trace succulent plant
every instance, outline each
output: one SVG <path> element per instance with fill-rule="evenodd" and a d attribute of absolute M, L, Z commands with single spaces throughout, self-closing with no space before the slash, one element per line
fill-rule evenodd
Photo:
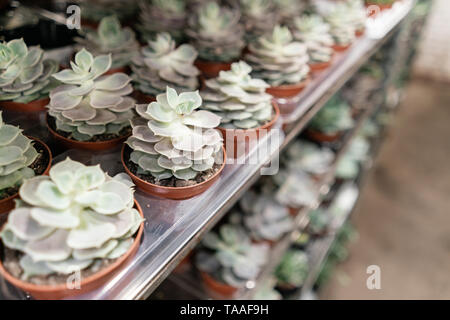
<path fill-rule="evenodd" d="M 240 6 L 242 15 L 241 19 L 246 31 L 245 37 L 247 42 L 251 42 L 260 36 L 268 32 L 272 31 L 276 24 L 278 19 L 278 13 L 274 10 L 275 8 L 274 4 L 272 0 L 240 0 Z"/>
<path fill-rule="evenodd" d="M 97 30 L 88 29 L 83 33 L 85 37 L 81 38 L 79 37 L 75 39 L 79 44 L 78 49 L 86 48 L 89 51 L 95 56 L 103 54 L 112 54 L 112 63 L 111 68 L 117 68 L 127 66 L 131 63 L 132 57 L 137 54 L 139 48 L 139 44 L 136 39 L 134 31 L 128 27 L 122 28 L 119 19 L 115 16 L 109 16 L 102 19 Z"/>
<path fill-rule="evenodd" d="M 182 39 L 184 28 L 186 24 L 186 18 L 185 1 L 181 0 L 142 0 L 139 2 L 140 10 L 140 14 L 139 23 L 137 27 L 141 33 L 144 41 L 151 40 L 158 33 L 163 32 L 167 32 L 178 42 Z"/>
<path fill-rule="evenodd" d="M 308 232 L 314 234 L 319 234 L 325 231 L 329 223 L 330 219 L 330 215 L 326 210 L 322 208 L 319 208 L 315 210 L 311 210 L 308 215 L 309 217 Z"/>
<path fill-rule="evenodd" d="M 295 287 L 297 288 L 302 286 L 307 276 L 309 271 L 308 258 L 307 254 L 303 251 L 290 249 L 285 254 L 281 262 L 277 268 L 275 274 L 278 280 L 278 286 L 284 286 Z"/>
<path fill-rule="evenodd" d="M 53 75 L 58 80 L 64 83 L 50 92 L 50 102 L 48 106 L 50 116 L 54 117 L 56 122 L 56 129 L 68 134 L 70 138 L 80 141 L 87 141 L 92 139 L 96 136 L 106 134 L 119 135 L 123 128 L 130 127 L 130 121 L 135 115 L 134 110 L 135 100 L 127 96 L 132 93 L 131 78 L 123 73 L 117 73 L 110 75 L 102 75 L 110 69 L 112 61 L 111 55 L 101 55 L 94 58 L 92 54 L 83 48 L 75 56 L 75 62 L 71 62 L 72 69 L 67 69 Z"/>
<path fill-rule="evenodd" d="M 133 185 L 128 176 L 122 173 L 112 178 L 102 171 L 100 166 L 86 166 L 69 158 L 53 166 L 49 176 L 41 176 L 28 179 L 21 187 L 19 193 L 21 200 L 10 214 L 1 235 L 5 247 L 21 252 L 20 264 L 22 271 L 21 278 L 33 282 L 32 276 L 45 276 L 53 274 L 70 274 L 76 271 L 86 269 L 100 259 L 116 259 L 126 253 L 133 243 L 133 236 L 143 221 L 138 211 L 134 209 Z"/>
<path fill-rule="evenodd" d="M 49 77 L 58 70 L 58 63 L 53 60 L 43 60 L 43 50 L 36 46 L 28 48 L 23 39 L 15 39 L 8 42 L 0 42 L 0 101 L 10 100 L 19 103 L 27 103 L 48 97 L 48 94 L 55 84 Z"/>
<path fill-rule="evenodd" d="M 325 106 L 316 114 L 309 124 L 308 128 L 321 132 L 325 134 L 332 135 L 351 128 L 353 127 L 354 123 L 351 113 L 351 107 L 343 100 L 337 96 L 335 96 L 329 100 Z"/>
<path fill-rule="evenodd" d="M 324 21 L 322 17 L 316 14 L 304 15 L 300 17 L 297 17 L 293 20 L 292 25 L 293 35 L 296 40 L 302 42 L 306 45 L 311 63 L 316 63 L 327 62 L 331 60 L 334 50 L 331 48 L 334 44 L 334 40 L 330 33 L 330 25 Z"/>
<path fill-rule="evenodd" d="M 251 238 L 256 241 L 278 241 L 285 234 L 293 229 L 294 222 L 286 206 L 281 205 L 273 198 L 266 194 L 258 194 L 252 191 L 248 191 L 240 200 L 240 206 L 244 213 L 243 219 L 243 224 L 249 231 Z"/>
<path fill-rule="evenodd" d="M 202 241 L 202 246 L 200 250 L 196 255 L 196 265 L 200 270 L 209 274 L 218 280 L 231 286 L 238 288 L 245 286 L 246 282 L 250 280 L 255 280 L 268 259 L 269 247 L 265 244 L 253 244 L 243 228 L 236 225 L 225 224 L 219 227 L 218 232 L 211 232 L 206 235 Z"/>
<path fill-rule="evenodd" d="M 333 37 L 336 44 L 342 46 L 350 45 L 356 38 L 356 28 L 351 16 L 350 9 L 347 3 L 343 2 L 337 2 L 325 10 L 322 10 L 322 14 L 327 22 L 330 24 L 331 28 L 330 32 Z"/>
<path fill-rule="evenodd" d="M 315 184 L 311 177 L 304 172 L 298 169 L 286 170 L 286 173 L 280 187 L 275 195 L 277 201 L 286 206 L 294 208 L 307 207 L 314 207 L 317 203 L 317 199 L 318 197 Z"/>
<path fill-rule="evenodd" d="M 339 161 L 336 168 L 336 177 L 343 179 L 352 179 L 356 178 L 360 170 L 360 163 L 366 160 L 370 149 L 370 145 L 368 141 L 363 137 L 357 136 L 351 142 L 347 151 Z"/>
<path fill-rule="evenodd" d="M 280 22 L 285 23 L 289 23 L 292 19 L 301 15 L 305 9 L 306 9 L 307 5 L 306 1 L 300 0 L 274 0 L 275 6 L 279 16 Z"/>
<path fill-rule="evenodd" d="M 79 4 L 82 14 L 83 19 L 90 21 L 97 22 L 107 16 L 116 15 L 121 21 L 125 21 L 133 16 L 137 10 L 137 0 L 77 0 L 77 4 Z"/>
<path fill-rule="evenodd" d="M 30 139 L 23 135 L 22 130 L 15 126 L 9 125 L 3 122 L 2 113 L 0 110 L 0 200 L 2 197 L 2 192 L 6 189 L 15 187 L 21 184 L 26 179 L 33 177 L 35 174 L 33 170 L 29 166 L 38 158 L 38 153 L 35 148 L 34 148 Z"/>
<path fill-rule="evenodd" d="M 253 70 L 252 75 L 256 78 L 263 79 L 273 86 L 278 86 L 284 84 L 295 84 L 301 82 L 307 78 L 310 70 L 308 64 L 309 59 L 306 46 L 299 42 L 294 41 L 291 33 L 287 27 L 277 25 L 270 34 L 262 36 L 249 45 L 250 53 L 245 56 L 245 60 L 252 66 Z"/>
<path fill-rule="evenodd" d="M 247 63 L 240 61 L 232 64 L 230 71 L 221 71 L 218 77 L 214 79 L 205 80 L 205 89 L 200 93 L 205 102 L 203 108 L 212 112 L 221 117 L 221 127 L 233 129 L 235 128 L 246 129 L 260 127 L 273 118 L 272 96 L 264 92 L 269 86 L 266 82 L 260 79 L 254 79 L 250 76 L 251 68 Z"/>
<path fill-rule="evenodd" d="M 326 173 L 330 168 L 335 158 L 335 155 L 332 150 L 326 147 L 321 147 L 308 141 L 302 140 L 297 140 L 290 145 L 286 153 L 287 157 L 286 162 L 286 167 L 290 169 L 298 169 L 314 175 L 321 175 Z"/>
<path fill-rule="evenodd" d="M 276 290 L 274 288 L 276 281 L 275 279 L 270 279 L 264 283 L 261 288 L 256 292 L 254 296 L 254 300 L 282 300 L 282 295 Z"/>
<path fill-rule="evenodd" d="M 357 31 L 362 31 L 365 29 L 367 17 L 366 6 L 365 8 L 364 0 L 347 0 L 348 13 L 350 22 L 354 27 Z"/>
<path fill-rule="evenodd" d="M 168 87 L 166 92 L 157 96 L 156 101 L 146 105 L 136 105 L 136 111 L 143 118 L 132 122 L 133 134 L 126 142 L 133 151 L 130 156 L 130 160 L 138 166 L 138 174 L 147 174 L 153 176 L 157 181 L 174 177 L 181 180 L 193 180 L 201 173 L 209 170 L 223 161 L 223 154 L 222 149 L 223 141 L 219 132 L 214 129 L 220 122 L 220 118 L 212 113 L 204 110 L 196 111 L 202 105 L 202 100 L 198 92 L 184 92 L 178 95 L 175 89 Z"/>
<path fill-rule="evenodd" d="M 192 43 L 199 53 L 199 58 L 208 61 L 230 62 L 238 58 L 241 54 L 241 52 L 245 45 L 243 38 L 244 34 L 243 26 L 239 22 L 240 18 L 240 14 L 237 9 L 221 6 L 214 1 L 210 1 L 201 6 L 188 20 L 188 27 L 186 33 Z"/>
<path fill-rule="evenodd" d="M 168 33 L 158 33 L 154 41 L 149 41 L 148 46 L 141 49 L 141 54 L 134 58 L 132 68 L 133 72 L 132 77 L 136 83 L 135 88 L 146 94 L 152 95 L 156 95 L 165 91 L 167 86 L 173 87 L 178 91 L 189 91 L 196 90 L 199 85 L 197 77 L 199 75 L 199 71 L 193 64 L 197 56 L 197 52 L 190 44 L 183 44 L 177 47 L 175 42 Z"/>

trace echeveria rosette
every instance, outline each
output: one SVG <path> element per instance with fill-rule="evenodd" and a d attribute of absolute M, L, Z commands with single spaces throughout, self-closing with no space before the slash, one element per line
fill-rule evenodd
<path fill-rule="evenodd" d="M 286 160 L 285 160 L 287 168 L 293 170 L 302 170 L 313 175 L 321 175 L 327 173 L 330 169 L 335 158 L 334 152 L 329 148 L 320 146 L 311 142 L 304 140 L 297 140 L 290 145 L 286 152 Z"/>
<path fill-rule="evenodd" d="M 137 27 L 142 35 L 143 40 L 151 40 L 157 34 L 161 32 L 168 32 L 177 42 L 181 41 L 186 23 L 186 5 L 184 0 L 143 0 L 139 2 L 140 12 L 139 23 Z"/>
<path fill-rule="evenodd" d="M 246 31 L 245 37 L 247 42 L 251 42 L 260 36 L 266 33 L 271 31 L 277 23 L 278 17 L 275 7 L 272 0 L 240 0 L 240 6 L 242 14 L 242 18 L 241 19 Z"/>
<path fill-rule="evenodd" d="M 294 222 L 286 206 L 284 206 L 279 203 L 269 195 L 264 193 L 259 194 L 253 191 L 249 191 L 243 196 L 239 203 L 243 213 L 242 219 L 243 224 L 249 232 L 251 237 L 255 241 L 270 241 L 274 242 L 280 240 L 283 235 L 292 230 L 294 226 Z"/>
<path fill-rule="evenodd" d="M 222 150 L 223 140 L 219 132 L 215 128 L 220 124 L 220 118 L 211 112 L 203 110 L 196 111 L 202 105 L 202 100 L 198 92 L 184 92 L 179 95 L 173 88 L 168 87 L 167 92 L 156 96 L 157 101 L 146 105 L 137 105 L 136 110 L 142 118 L 132 122 L 133 134 L 126 142 L 133 151 L 130 156 L 130 160 L 138 165 L 138 173 L 151 175 L 157 181 L 174 177 L 181 180 L 192 180 L 205 171 L 212 169 L 215 164 L 221 164 L 223 160 L 223 154 Z"/>
<path fill-rule="evenodd" d="M 175 42 L 168 33 L 158 33 L 154 41 L 149 41 L 147 46 L 141 49 L 141 54 L 134 58 L 132 68 L 133 72 L 132 77 L 135 83 L 135 88 L 146 94 L 155 96 L 158 94 L 165 92 L 167 85 L 179 91 L 190 91 L 195 90 L 199 87 L 198 79 L 199 71 L 193 64 L 197 56 L 197 52 L 190 44 L 183 44 L 177 47 Z"/>
<path fill-rule="evenodd" d="M 28 48 L 23 39 L 15 39 L 8 42 L 4 42 L 0 43 L 0 101 L 11 101 L 19 103 L 27 103 L 42 99 L 47 98 L 49 92 L 56 84 L 50 77 L 53 73 L 57 72 L 59 67 L 56 61 L 43 58 L 43 50 L 37 46 L 30 47 Z"/>
<path fill-rule="evenodd" d="M 239 23 L 240 17 L 240 12 L 236 9 L 218 5 L 215 1 L 210 1 L 199 7 L 196 13 L 189 17 L 188 22 L 188 28 L 186 32 L 192 44 L 199 51 L 199 57 L 203 60 L 217 62 L 228 62 L 233 61 L 240 57 L 242 50 L 246 44 L 243 39 L 244 33 L 244 27 Z"/>
<path fill-rule="evenodd" d="M 100 166 L 86 166 L 68 158 L 52 167 L 49 176 L 41 176 L 28 179 L 21 187 L 19 193 L 21 200 L 10 214 L 1 234 L 2 241 L 7 248 L 21 252 L 20 265 L 22 269 L 21 279 L 32 281 L 32 276 L 45 276 L 55 274 L 68 274 L 88 268 L 100 259 L 116 259 L 126 253 L 133 243 L 133 237 L 143 220 L 138 211 L 134 207 L 133 184 L 127 175 L 121 173 L 113 178 L 102 171 Z"/>
<path fill-rule="evenodd" d="M 354 125 L 354 121 L 351 112 L 351 108 L 347 102 L 336 96 L 327 102 L 327 103 L 314 117 L 309 123 L 308 128 L 315 130 L 328 135 L 333 135 L 346 130 L 351 129 Z"/>
<path fill-rule="evenodd" d="M 50 104 L 47 106 L 49 115 L 56 119 L 56 129 L 68 133 L 70 138 L 79 141 L 89 141 L 95 136 L 105 134 L 119 135 L 123 128 L 130 127 L 130 121 L 135 115 L 134 108 L 135 100 L 128 96 L 133 90 L 130 77 L 123 73 L 117 73 L 110 75 L 103 75 L 110 69 L 112 61 L 111 55 L 101 55 L 94 58 L 92 54 L 83 48 L 75 56 L 75 61 L 71 63 L 72 69 L 67 69 L 52 75 L 63 84 L 50 92 Z"/>
<path fill-rule="evenodd" d="M 2 197 L 2 192 L 6 189 L 15 187 L 21 184 L 26 179 L 33 177 L 35 173 L 29 166 L 37 159 L 38 153 L 34 147 L 30 139 L 23 135 L 22 130 L 18 127 L 4 123 L 2 117 L 2 113 L 0 110 L 0 200 Z"/>
<path fill-rule="evenodd" d="M 287 27 L 277 25 L 270 34 L 262 36 L 256 41 L 248 45 L 250 53 L 245 56 L 245 60 L 250 64 L 253 70 L 252 76 L 266 81 L 272 86 L 277 86 L 287 84 L 297 84 L 307 79 L 310 71 L 308 64 L 309 60 L 306 46 L 302 43 L 293 40 L 292 34 Z"/>
<path fill-rule="evenodd" d="M 269 248 L 266 244 L 253 244 L 245 230 L 241 226 L 228 224 L 224 224 L 219 228 L 218 232 L 211 232 L 206 235 L 202 241 L 202 247 L 196 255 L 196 265 L 199 270 L 207 273 L 217 280 L 227 284 L 236 288 L 244 287 L 247 281 L 256 279 L 262 268 L 267 262 L 268 258 Z"/>
<path fill-rule="evenodd" d="M 331 28 L 330 32 L 336 44 L 340 46 L 346 46 L 351 44 L 355 41 L 356 37 L 356 26 L 352 20 L 353 18 L 350 12 L 349 6 L 344 2 L 338 2 L 332 6 L 324 15 L 325 20 L 330 24 Z"/>
<path fill-rule="evenodd" d="M 255 79 L 250 76 L 251 68 L 247 63 L 241 61 L 232 64 L 230 71 L 221 71 L 218 77 L 214 79 L 205 80 L 205 88 L 201 93 L 204 103 L 202 108 L 210 111 L 221 117 L 221 122 L 220 127 L 228 129 L 247 129 L 259 127 L 270 121 L 273 117 L 272 96 L 264 92 L 270 86 L 264 81 L 260 79 Z"/>
<path fill-rule="evenodd" d="M 276 10 L 279 16 L 280 23 L 290 23 L 292 19 L 301 15 L 306 8 L 308 2 L 300 0 L 274 0 Z"/>
<path fill-rule="evenodd" d="M 136 39 L 134 31 L 128 27 L 122 28 L 119 19 L 115 16 L 109 16 L 102 19 L 97 30 L 89 30 L 84 34 L 85 38 L 76 38 L 75 40 L 79 43 L 78 48 L 80 49 L 85 48 L 95 56 L 105 54 L 111 53 L 112 57 L 112 63 L 111 68 L 113 69 L 127 66 L 131 63 L 131 59 L 138 53 L 139 48 L 139 44 Z"/>
<path fill-rule="evenodd" d="M 297 288 L 302 286 L 307 276 L 309 271 L 308 256 L 304 251 L 298 250 L 290 249 L 284 255 L 280 264 L 276 269 L 275 274 L 278 280 L 278 285 L 281 287 L 287 286 L 290 287 L 295 287 Z"/>
<path fill-rule="evenodd" d="M 363 32 L 366 26 L 367 16 L 366 8 L 363 0 L 347 0 L 347 4 L 349 12 L 349 20 L 354 26 L 356 30 L 356 31 Z"/>
<path fill-rule="evenodd" d="M 332 47 L 335 43 L 333 38 L 330 33 L 330 25 L 324 21 L 322 17 L 315 14 L 305 15 L 295 18 L 292 23 L 292 33 L 295 39 L 305 44 L 307 48 L 311 64 L 329 62 L 333 55 L 334 51 Z"/>

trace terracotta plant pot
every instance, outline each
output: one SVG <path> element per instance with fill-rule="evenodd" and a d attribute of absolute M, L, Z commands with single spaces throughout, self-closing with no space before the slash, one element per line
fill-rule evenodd
<path fill-rule="evenodd" d="M 227 71 L 231 69 L 231 66 L 232 62 L 217 62 L 207 61 L 199 59 L 197 59 L 194 64 L 201 71 L 202 75 L 206 78 L 214 78 L 218 76 L 221 70 L 222 71 Z"/>
<path fill-rule="evenodd" d="M 5 198 L 0 200 L 0 215 L 7 213 L 9 213 L 15 207 L 15 203 L 14 200 L 18 197 L 18 193 L 15 194 L 7 198 Z M 42 175 L 48 175 L 51 167 L 52 161 L 52 155 L 51 151 L 47 145 L 43 142 L 36 138 L 27 136 L 30 140 L 31 139 L 39 144 L 46 150 L 48 158 L 49 161 L 47 166 Z"/>
<path fill-rule="evenodd" d="M 132 97 L 136 100 L 138 104 L 148 104 L 154 101 L 156 101 L 156 97 L 151 95 L 148 95 L 138 90 L 136 90 L 132 93 Z"/>
<path fill-rule="evenodd" d="M 266 92 L 270 94 L 276 98 L 288 98 L 293 97 L 297 95 L 309 84 L 310 80 L 309 78 L 301 82 L 296 84 L 288 85 L 284 85 L 273 87 L 266 89 Z"/>
<path fill-rule="evenodd" d="M 264 125 L 260 127 L 252 129 L 226 129 L 219 127 L 217 128 L 221 131 L 224 141 L 225 148 L 227 151 L 227 156 L 233 158 L 237 158 L 240 154 L 238 156 L 238 145 L 245 143 L 246 146 L 249 141 L 255 138 L 257 139 L 263 136 L 267 132 L 271 129 L 278 119 L 280 115 L 280 110 L 276 101 L 272 99 L 272 104 L 275 114 L 272 120 Z M 234 147 L 227 145 L 227 142 L 233 140 Z"/>
<path fill-rule="evenodd" d="M 109 70 L 105 73 L 102 75 L 111 75 L 117 73 L 122 73 L 129 74 L 130 72 L 130 68 L 128 66 L 124 66 L 122 67 L 114 68 Z"/>
<path fill-rule="evenodd" d="M 51 128 L 48 122 L 49 118 L 47 114 L 47 126 L 51 136 L 60 144 L 67 149 L 74 149 L 94 151 L 102 151 L 112 149 L 122 144 L 130 135 L 130 134 L 120 137 L 105 141 L 87 142 L 78 141 L 67 138 L 61 135 Z"/>
<path fill-rule="evenodd" d="M 202 271 L 201 274 L 200 272 L 203 282 L 203 283 L 207 289 L 223 298 L 232 298 L 234 294 L 238 291 L 238 288 L 233 287 L 224 283 L 217 281 L 211 276 L 207 273 Z"/>
<path fill-rule="evenodd" d="M 189 268 L 191 264 L 191 261 L 193 254 L 192 250 L 189 254 L 182 259 L 173 271 L 175 273 L 183 273 Z"/>
<path fill-rule="evenodd" d="M 322 71 L 330 67 L 332 63 L 332 60 L 331 60 L 327 62 L 316 63 L 308 65 L 310 66 L 311 73 L 312 72 L 314 73 Z"/>
<path fill-rule="evenodd" d="M 29 113 L 46 111 L 46 107 L 49 103 L 50 99 L 49 98 L 45 98 L 45 99 L 36 100 L 28 103 L 21 103 L 10 101 L 0 101 L 0 109 L 7 110 L 12 112 L 16 112 Z"/>
<path fill-rule="evenodd" d="M 336 44 L 331 47 L 337 52 L 341 52 L 345 51 L 350 48 L 350 46 L 353 44 L 344 45 L 340 45 Z"/>
<path fill-rule="evenodd" d="M 356 30 L 355 33 L 356 37 L 360 37 L 364 35 L 365 33 L 365 29 L 361 29 L 363 30 Z"/>
<path fill-rule="evenodd" d="M 134 257 L 138 250 L 143 232 L 144 223 L 142 223 L 137 233 L 133 244 L 127 252 L 110 265 L 96 273 L 81 280 L 80 289 L 69 289 L 66 284 L 50 285 L 38 285 L 19 280 L 7 272 L 0 260 L 0 274 L 9 282 L 13 285 L 30 294 L 36 299 L 49 300 L 53 300 L 66 298 L 77 295 L 84 294 L 96 289 L 107 282 L 127 263 Z M 135 207 L 139 212 L 142 217 L 144 217 L 141 207 L 135 200 Z"/>
<path fill-rule="evenodd" d="M 300 209 L 291 207 L 288 207 L 289 213 L 292 217 L 296 217 L 300 211 Z"/>
<path fill-rule="evenodd" d="M 316 130 L 311 129 L 307 129 L 306 131 L 306 135 L 311 139 L 317 142 L 333 142 L 339 139 L 341 134 L 339 133 L 338 133 L 331 135 L 325 134 Z"/>
<path fill-rule="evenodd" d="M 195 185 L 183 187 L 173 187 L 159 186 L 146 181 L 140 178 L 133 174 L 126 164 L 125 157 L 125 152 L 128 147 L 126 144 L 122 148 L 121 156 L 122 164 L 125 169 L 127 173 L 132 179 L 137 187 L 146 193 L 164 198 L 176 200 L 183 200 L 191 198 L 200 194 L 204 192 L 217 181 L 219 177 L 225 166 L 226 158 L 226 152 L 224 147 L 223 149 L 223 154 L 224 156 L 223 163 L 219 170 L 209 179 L 203 182 L 199 183 Z"/>

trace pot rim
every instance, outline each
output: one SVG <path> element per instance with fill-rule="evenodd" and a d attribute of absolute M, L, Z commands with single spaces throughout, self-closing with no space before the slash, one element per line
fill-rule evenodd
<path fill-rule="evenodd" d="M 275 99 L 272 99 L 272 106 L 275 111 L 275 115 L 270 122 L 267 123 L 262 126 L 254 128 L 244 129 L 235 128 L 233 129 L 228 129 L 221 127 L 217 127 L 220 131 L 228 133 L 230 132 L 234 132 L 240 130 L 245 131 L 243 132 L 258 131 L 272 127 L 275 124 L 278 119 L 280 115 L 280 110 L 278 104 Z"/>
<path fill-rule="evenodd" d="M 46 106 L 50 101 L 50 97 L 46 97 L 41 99 L 31 101 L 27 103 L 15 102 L 11 100 L 0 101 L 0 107 L 2 107 L 8 110 L 16 112 L 39 112 L 46 111 Z M 15 106 L 21 110 L 13 110 L 14 108 L 10 105 L 17 105 Z M 5 104 L 9 104 L 9 106 L 5 106 Z M 39 106 L 34 106 L 36 104 Z"/>
<path fill-rule="evenodd" d="M 61 135 L 54 130 L 49 124 L 49 115 L 47 112 L 46 117 L 46 124 L 48 129 L 51 134 L 59 139 L 64 141 L 73 145 L 84 146 L 94 146 L 109 143 L 120 143 L 120 141 L 125 139 L 129 137 L 131 134 L 129 134 L 109 140 L 99 141 L 94 141 L 96 142 L 90 141 L 79 141 L 67 138 Z"/>
<path fill-rule="evenodd" d="M 46 143 L 39 139 L 31 136 L 26 135 L 26 137 L 27 137 L 32 140 L 41 144 L 47 152 L 48 153 L 49 161 L 47 166 L 44 171 L 41 175 L 47 175 L 49 172 L 52 165 L 53 157 L 50 149 Z M 15 193 L 15 194 L 8 197 L 0 200 L 0 203 L 5 203 L 10 201 L 18 197 L 19 195 L 19 191 Z M 1 213 L 0 213 L 1 216 L 3 214 Z"/>
<path fill-rule="evenodd" d="M 290 90 L 304 88 L 309 84 L 311 80 L 311 77 L 310 72 L 307 77 L 303 80 L 300 82 L 293 84 L 286 84 L 278 86 L 272 86 L 266 89 L 273 90 Z"/>
<path fill-rule="evenodd" d="M 2 259 L 0 259 L 0 274 L 9 282 L 13 285 L 27 292 L 28 291 L 36 292 L 49 293 L 67 290 L 67 284 L 49 285 L 38 285 L 21 280 L 13 276 L 7 271 L 3 265 Z M 144 220 L 141 224 L 134 240 L 133 245 L 129 248 L 127 252 L 120 257 L 113 263 L 107 267 L 85 278 L 81 282 L 81 286 L 98 281 L 100 279 L 119 268 L 123 262 L 130 257 L 131 252 L 139 246 L 143 234 Z M 140 215 L 144 218 L 143 212 L 141 207 L 138 202 L 134 198 L 134 204 Z"/>
<path fill-rule="evenodd" d="M 125 144 L 122 147 L 121 154 L 121 158 L 122 164 L 127 174 L 137 180 L 141 183 L 149 185 L 165 190 L 187 190 L 199 187 L 200 186 L 205 184 L 211 180 L 215 179 L 219 175 L 220 175 L 224 168 L 226 164 L 226 151 L 224 146 L 222 146 L 223 157 L 224 157 L 222 165 L 216 173 L 208 179 L 200 183 L 191 186 L 179 187 L 173 187 L 161 186 L 151 183 L 140 178 L 131 172 L 131 171 L 126 165 L 124 157 L 125 152 L 125 148 L 131 148 Z"/>

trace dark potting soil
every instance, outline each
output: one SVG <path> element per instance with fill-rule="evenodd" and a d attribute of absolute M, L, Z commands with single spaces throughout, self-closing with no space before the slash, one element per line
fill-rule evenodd
<path fill-rule="evenodd" d="M 97 135 L 93 136 L 90 140 L 82 141 L 85 142 L 97 142 L 114 140 L 115 139 L 130 136 L 132 131 L 131 125 L 122 129 L 119 133 L 120 134 L 105 134 Z M 55 118 L 49 116 L 48 119 L 48 123 L 51 129 L 63 137 L 76 141 L 78 140 L 73 139 L 71 133 L 66 132 L 56 129 L 56 123 Z"/>
<path fill-rule="evenodd" d="M 134 162 L 130 161 L 130 154 L 131 152 L 129 147 L 125 147 L 124 159 L 125 163 L 130 171 L 139 178 L 145 181 L 155 185 L 167 187 L 184 187 L 196 185 L 208 180 L 218 172 L 223 164 L 216 164 L 210 169 L 206 171 L 202 172 L 197 175 L 195 179 L 185 181 L 178 179 L 173 176 L 170 178 L 157 181 L 152 175 L 148 174 L 137 174 L 138 166 Z"/>
<path fill-rule="evenodd" d="M 42 175 L 48 166 L 50 160 L 50 156 L 46 148 L 38 141 L 34 140 L 33 145 L 35 149 L 38 153 L 38 155 L 34 162 L 28 167 L 34 170 L 36 176 Z M 11 187 L 0 191 L 0 200 L 16 195 L 18 193 L 20 186 L 14 186 L 16 187 Z"/>
<path fill-rule="evenodd" d="M 14 250 L 4 247 L 3 252 L 4 256 L 2 262 L 6 270 L 15 278 L 20 279 L 23 273 L 23 271 L 20 265 L 20 260 L 23 255 L 20 251 Z M 68 279 L 70 275 L 58 274 L 52 274 L 44 276 L 33 276 L 25 281 L 37 285 L 55 285 L 66 284 Z M 98 272 L 114 263 L 118 259 L 96 259 L 91 265 L 91 266 L 81 271 L 81 279 L 84 279 Z"/>

